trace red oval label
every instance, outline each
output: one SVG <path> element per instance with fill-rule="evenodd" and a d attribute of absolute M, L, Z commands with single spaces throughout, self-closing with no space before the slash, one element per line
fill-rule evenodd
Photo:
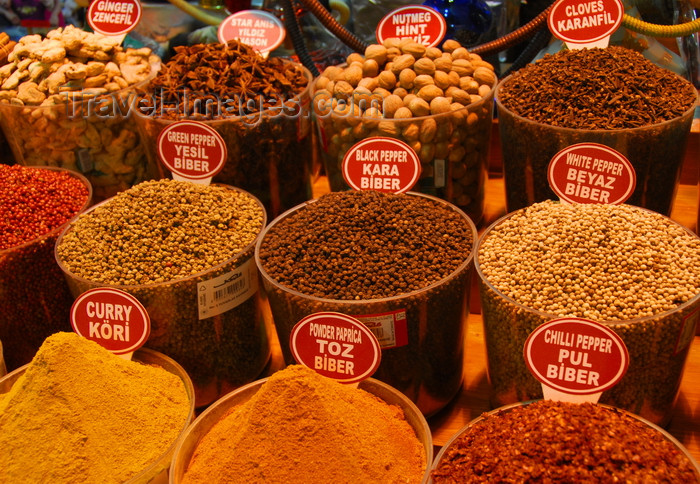
<path fill-rule="evenodd" d="M 150 318 L 142 304 L 133 296 L 121 290 L 109 288 L 95 288 L 87 291 L 80 295 L 73 304 L 71 310 L 71 324 L 75 332 L 85 338 L 96 342 L 113 353 L 120 355 L 132 352 L 141 347 L 146 341 L 150 334 Z"/>
<path fill-rule="evenodd" d="M 348 185 L 356 190 L 372 190 L 390 193 L 402 193 L 411 189 L 418 180 L 421 172 L 421 163 L 415 151 L 405 142 L 393 138 L 373 137 L 361 141 L 352 146 L 345 155 L 342 162 L 343 177 Z"/>
<path fill-rule="evenodd" d="M 548 26 L 553 35 L 562 41 L 577 44 L 583 44 L 595 42 L 609 36 L 618 29 L 623 20 L 624 6 L 620 0 L 593 0 L 589 1 L 571 0 L 558 0 L 553 6 L 548 17 Z"/>
<path fill-rule="evenodd" d="M 90 26 L 95 32 L 109 36 L 116 36 L 128 33 L 135 28 L 141 18 L 142 10 L 139 0 L 95 0 L 90 3 L 87 14 L 87 19 Z"/>
<path fill-rule="evenodd" d="M 614 386 L 624 375 L 628 367 L 629 357 L 627 349 L 621 338 L 609 328 L 597 322 L 580 318 L 559 318 L 540 325 L 530 334 L 525 343 L 524 350 L 525 361 L 531 373 L 542 383 L 550 387 L 568 394 L 584 395 L 601 392 Z"/>
<path fill-rule="evenodd" d="M 260 10 L 242 10 L 231 15 L 222 21 L 219 25 L 217 33 L 219 41 L 223 43 L 236 39 L 242 43 L 249 46 L 262 53 L 270 52 L 279 46 L 284 39 L 286 32 L 280 20 L 275 16 L 268 12 Z"/>
<path fill-rule="evenodd" d="M 411 39 L 428 47 L 433 47 L 442 42 L 447 30 L 447 24 L 445 18 L 436 10 L 426 6 L 410 5 L 393 10 L 381 19 L 376 29 L 376 36 L 378 43 L 382 43 L 389 38 Z"/>
<path fill-rule="evenodd" d="M 157 141 L 158 152 L 163 163 L 170 171 L 185 179 L 194 180 L 200 180 L 212 177 L 222 169 L 227 157 L 227 149 L 224 141 L 218 132 L 206 124 L 195 121 L 180 121 L 169 125 L 159 133 Z"/>
<path fill-rule="evenodd" d="M 548 167 L 548 177 L 549 185 L 561 200 L 573 203 L 621 204 L 628 200 L 634 191 L 636 184 L 636 174 L 633 166 L 625 156 L 613 149 L 603 145 L 594 143 L 580 143 L 568 147 L 562 150 L 553 157 Z"/>
<path fill-rule="evenodd" d="M 320 374 L 337 380 L 343 383 L 357 383 L 371 376 L 377 369 L 381 360 L 381 350 L 378 340 L 366 326 L 353 317 L 343 314 L 331 312 L 319 312 L 306 317 L 297 323 L 292 330 L 290 337 L 290 347 L 294 357 L 297 362 L 315 370 Z"/>

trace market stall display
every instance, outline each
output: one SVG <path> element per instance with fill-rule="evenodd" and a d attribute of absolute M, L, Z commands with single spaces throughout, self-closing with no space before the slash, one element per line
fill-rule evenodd
<path fill-rule="evenodd" d="M 242 482 L 356 482 L 421 483 L 433 458 L 432 441 L 427 423 L 418 409 L 399 392 L 376 380 L 367 379 L 356 387 L 339 383 L 301 365 L 291 365 L 268 378 L 248 385 L 224 397 L 209 408 L 195 421 L 181 441 L 173 459 L 171 481 L 175 483 Z"/>
<path fill-rule="evenodd" d="M 345 65 L 327 67 L 313 84 L 313 107 L 322 145 L 321 149 L 331 190 L 348 189 L 341 166 L 344 156 L 355 143 L 376 136 L 395 138 L 404 141 L 418 154 L 422 168 L 421 177 L 413 190 L 442 198 L 456 205 L 478 224 L 483 215 L 484 192 L 493 109 L 493 96 L 497 81 L 493 66 L 452 40 L 445 41 L 441 48 L 429 48 L 409 40 L 387 39 L 384 43 L 369 45 L 363 55 L 355 53 L 349 55 Z"/>
<path fill-rule="evenodd" d="M 92 188 L 87 179 L 80 174 L 60 168 L 12 166 L 0 165 L 0 339 L 4 346 L 4 357 L 7 368 L 13 370 L 28 363 L 42 344 L 45 338 L 57 331 L 70 331 L 69 312 L 73 300 L 62 273 L 56 262 L 53 254 L 55 242 L 63 229 L 70 220 L 88 208 L 91 202 Z"/>
<path fill-rule="evenodd" d="M 636 187 L 627 202 L 669 215 L 678 184 L 682 164 L 698 97 L 697 91 L 690 82 L 668 70 L 654 64 L 639 53 L 623 47 L 611 46 L 604 49 L 561 50 L 525 67 L 500 82 L 496 95 L 508 211 L 513 211 L 537 202 L 557 198 L 548 181 L 548 166 L 553 157 L 562 150 L 577 143 L 597 143 L 612 148 L 627 158 L 636 172 Z"/>
<path fill-rule="evenodd" d="M 113 38 L 67 26 L 53 30 L 43 38 L 39 35 L 28 35 L 20 39 L 9 56 L 7 64 L 0 68 L 0 123 L 17 162 L 25 165 L 58 166 L 84 174 L 92 184 L 97 202 L 144 180 L 157 178 L 156 166 L 149 163 L 130 117 L 136 93 L 155 73 L 160 61 L 148 48 L 134 49 L 124 48 Z"/>
<path fill-rule="evenodd" d="M 94 287 L 114 287 L 132 294 L 145 306 L 151 321 L 151 332 L 146 346 L 171 356 L 186 369 L 194 384 L 198 406 L 209 404 L 231 389 L 256 379 L 269 360 L 270 350 L 263 320 L 257 270 L 253 258 L 255 243 L 266 222 L 266 214 L 261 202 L 247 192 L 224 185 L 199 185 L 193 183 L 164 179 L 141 183 L 94 207 L 66 228 L 56 242 L 56 257 L 74 297 Z"/>
<path fill-rule="evenodd" d="M 479 277 L 492 405 L 497 406 L 543 397 L 540 383 L 530 374 L 523 357 L 523 346 L 529 334 L 541 323 L 563 316 L 586 318 L 605 324 L 622 338 L 629 353 L 629 369 L 615 388 L 603 392 L 600 401 L 631 411 L 658 425 L 666 425 L 671 418 L 690 344 L 694 335 L 700 299 L 700 238 L 682 226 L 655 212 L 629 205 L 569 204 L 547 201 L 514 212 L 493 223 L 483 234 L 478 246 L 475 265 Z"/>
<path fill-rule="evenodd" d="M 165 63 L 149 87 L 149 93 L 140 99 L 135 118 L 141 134 L 142 144 L 152 162 L 158 165 L 162 176 L 171 176 L 171 172 L 159 161 L 158 135 L 168 126 L 178 121 L 189 120 L 204 122 L 219 133 L 227 146 L 227 157 L 223 169 L 213 178 L 214 182 L 228 184 L 249 191 L 262 201 L 269 215 L 273 217 L 311 197 L 311 181 L 310 168 L 311 152 L 310 119 L 308 109 L 311 74 L 299 64 L 277 58 L 264 58 L 251 47 L 234 40 L 226 44 L 200 44 L 178 47 L 175 55 Z"/>
<path fill-rule="evenodd" d="M 143 349 L 135 351 L 133 360 L 128 360 L 111 353 L 97 344 L 73 333 L 59 332 L 46 339 L 32 362 L 0 380 L 0 471 L 0 480 L 8 482 L 70 482 L 149 483 L 168 469 L 175 444 L 194 416 L 194 397 L 191 383 L 183 369 L 172 360 L 159 353 Z"/>
<path fill-rule="evenodd" d="M 366 324 L 378 337 L 382 350 L 382 361 L 374 377 L 402 391 L 427 415 L 437 412 L 453 398 L 462 383 L 464 319 L 468 313 L 467 290 L 470 280 L 476 232 L 473 222 L 457 207 L 437 198 L 417 193 L 389 194 L 371 191 L 346 191 L 330 193 L 293 209 L 274 220 L 264 231 L 256 246 L 256 261 L 261 273 L 286 362 L 291 364 L 293 357 L 286 343 L 294 325 L 306 316 L 323 310 L 352 315 Z"/>

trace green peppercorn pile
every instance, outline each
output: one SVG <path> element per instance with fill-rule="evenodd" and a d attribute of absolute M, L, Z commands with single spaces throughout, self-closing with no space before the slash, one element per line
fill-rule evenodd
<path fill-rule="evenodd" d="M 483 279 L 480 287 L 493 403 L 497 406 L 542 397 L 541 386 L 528 370 L 522 356 L 522 349 L 528 335 L 539 325 L 556 317 L 583 317 L 603 322 L 620 335 L 628 349 L 630 362 L 627 373 L 615 387 L 604 392 L 600 401 L 638 413 L 656 424 L 665 425 L 671 416 L 689 346 L 680 344 L 682 337 L 694 331 L 692 314 L 700 304 L 700 239 L 669 219 L 654 212 L 628 205 L 567 204 L 545 201 L 515 212 L 485 233 L 480 242 L 476 265 Z"/>
<path fill-rule="evenodd" d="M 95 282 L 126 285 L 140 285 L 164 282 L 179 279 L 198 273 L 223 262 L 232 257 L 254 241 L 263 226 L 264 214 L 258 203 L 249 195 L 219 186 L 206 186 L 166 179 L 141 183 L 121 193 L 79 218 L 61 240 L 57 248 L 60 259 L 73 274 Z"/>

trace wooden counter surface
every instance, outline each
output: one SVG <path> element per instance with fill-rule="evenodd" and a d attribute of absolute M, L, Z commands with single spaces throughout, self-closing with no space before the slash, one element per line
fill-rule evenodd
<path fill-rule="evenodd" d="M 472 277 L 471 313 L 468 317 L 465 346 L 464 379 L 461 391 L 450 404 L 439 413 L 428 419 L 432 434 L 436 452 L 462 427 L 482 413 L 491 410 L 489 403 L 489 385 L 486 369 L 487 364 L 483 328 L 478 295 L 476 277 Z M 696 460 L 700 462 L 700 329 L 692 344 L 684 372 L 680 393 L 672 419 L 667 429 L 675 437 L 689 450 Z M 700 173 L 700 126 L 696 123 L 693 128 L 681 176 L 681 182 L 674 201 L 671 218 L 692 230 L 696 229 L 698 217 L 698 177 Z M 493 174 L 487 182 L 486 195 L 485 218 L 479 227 L 481 231 L 505 213 L 505 196 L 503 179 Z M 314 196 L 319 196 L 329 190 L 326 178 L 321 177 L 314 184 Z M 491 158 L 500 158 L 500 148 L 496 137 L 492 141 Z"/>

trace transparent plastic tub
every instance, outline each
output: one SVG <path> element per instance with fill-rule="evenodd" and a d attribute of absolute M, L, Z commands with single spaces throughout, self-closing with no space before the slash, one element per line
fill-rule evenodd
<path fill-rule="evenodd" d="M 234 307 L 214 316 L 200 319 L 199 312 L 199 292 L 203 284 L 223 275 L 250 278 L 252 287 L 259 287 L 259 277 L 253 260 L 256 238 L 237 254 L 224 262 L 191 276 L 160 283 L 137 285 L 119 285 L 94 282 L 73 274 L 55 250 L 55 258 L 67 281 L 74 299 L 91 288 L 110 287 L 122 290 L 136 297 L 146 307 L 151 323 L 151 333 L 146 343 L 147 347 L 161 352 L 175 359 L 184 367 L 194 384 L 197 408 L 208 405 L 229 391 L 255 380 L 262 372 L 270 359 L 271 353 L 267 332 L 263 316 L 263 297 L 260 287 L 249 297 Z M 246 194 L 255 200 L 263 214 L 262 227 L 266 224 L 267 217 L 260 201 L 248 193 L 233 187 L 225 187 Z M 69 225 L 58 238 L 56 247 L 60 246 L 62 238 L 74 227 Z M 107 200 L 90 209 L 87 213 L 108 202 Z"/>
<path fill-rule="evenodd" d="M 301 293 L 280 284 L 268 273 L 259 257 L 260 246 L 266 235 L 275 228 L 275 224 L 315 201 L 311 201 L 294 208 L 278 217 L 265 229 L 256 246 L 256 260 L 268 299 L 274 324 L 280 340 L 285 362 L 289 365 L 294 360 L 288 344 L 293 326 L 306 316 L 322 311 L 337 312 L 354 316 L 376 331 L 377 322 L 405 317 L 408 342 L 404 345 L 383 349 L 381 363 L 373 377 L 387 383 L 407 395 L 426 416 L 432 415 L 447 405 L 461 388 L 463 376 L 465 322 L 469 311 L 469 291 L 475 246 L 456 270 L 438 282 L 421 289 L 387 298 L 360 300 L 339 300 L 320 298 Z M 446 209 L 458 211 L 470 228 L 475 245 L 478 235 L 471 219 L 455 206 L 432 196 L 407 191 L 410 196 L 426 197 L 440 202 Z"/>
<path fill-rule="evenodd" d="M 598 321 L 617 333 L 625 343 L 629 354 L 629 364 L 626 374 L 614 387 L 602 393 L 600 402 L 630 411 L 658 425 L 664 426 L 668 424 L 672 416 L 690 346 L 678 350 L 677 346 L 682 333 L 693 326 L 692 322 L 700 308 L 700 289 L 697 295 L 673 309 L 651 316 L 622 321 Z M 541 383 L 530 373 L 523 356 L 523 347 L 528 336 L 538 325 L 562 316 L 532 309 L 520 304 L 504 294 L 491 284 L 482 271 L 478 254 L 483 243 L 495 228 L 521 210 L 502 217 L 487 228 L 480 238 L 475 261 L 475 268 L 480 282 L 479 287 L 486 344 L 488 375 L 491 386 L 491 407 L 497 407 L 523 401 L 542 398 Z M 683 228 L 692 237 L 698 236 Z"/>
<path fill-rule="evenodd" d="M 636 188 L 626 203 L 646 208 L 670 216 L 671 206 L 676 192 L 694 113 L 694 106 L 677 118 L 659 123 L 636 128 L 611 130 L 601 129 L 584 130 L 553 126 L 533 121 L 515 114 L 500 103 L 498 93 L 509 80 L 508 76 L 500 82 L 496 90 L 496 100 L 506 196 L 506 207 L 509 212 L 549 199 L 556 200 L 557 196 L 550 188 L 547 175 L 549 162 L 561 150 L 577 143 L 597 143 L 610 147 L 625 156 L 633 166 L 636 174 Z"/>
<path fill-rule="evenodd" d="M 320 150 L 331 191 L 341 191 L 349 188 L 343 177 L 342 160 L 352 146 L 363 139 L 378 136 L 394 138 L 405 142 L 415 150 L 421 162 L 421 177 L 411 190 L 441 198 L 459 207 L 478 225 L 483 218 L 485 186 L 488 174 L 488 162 L 493 116 L 494 93 L 498 81 L 496 79 L 487 96 L 456 111 L 434 115 L 400 119 L 390 118 L 370 118 L 339 113 L 323 107 L 320 103 L 315 108 L 315 122 L 319 132 Z"/>
<path fill-rule="evenodd" d="M 175 122 L 186 120 L 197 120 L 216 130 L 222 136 L 227 148 L 227 158 L 222 170 L 213 177 L 213 182 L 236 186 L 251 193 L 263 202 L 269 216 L 274 217 L 294 206 L 311 198 L 311 177 L 312 149 L 311 124 L 309 109 L 311 72 L 303 68 L 309 83 L 301 93 L 289 101 L 290 107 L 284 110 L 274 108 L 248 115 L 226 115 L 220 119 L 205 120 L 189 117 L 172 119 L 161 116 L 158 111 L 144 107 L 142 111 L 136 110 L 134 118 L 141 137 L 141 142 L 150 162 L 157 167 L 160 178 L 173 176 L 161 161 L 157 149 L 157 140 L 161 131 Z"/>
<path fill-rule="evenodd" d="M 131 116 L 136 97 L 160 68 L 160 63 L 152 65 L 150 78 L 125 88 L 96 97 L 83 96 L 78 91 L 71 102 L 49 106 L 23 106 L 0 102 L 0 124 L 14 155 L 16 162 L 26 165 L 62 167 L 85 175 L 93 186 L 95 201 L 101 201 L 140 182 L 159 177 L 157 166 L 146 157 Z"/>
<path fill-rule="evenodd" d="M 457 441 L 470 432 L 474 426 L 482 422 L 486 419 L 503 412 L 507 412 L 513 409 L 529 405 L 534 402 L 519 402 L 498 408 L 484 414 L 474 419 L 453 435 L 438 452 L 431 467 L 431 472 L 439 467 L 450 450 L 455 446 Z M 653 423 L 635 414 L 606 405 L 602 404 L 597 405 L 611 411 L 617 413 L 630 417 L 642 423 L 671 443 L 695 471 L 696 477 L 700 482 L 700 466 L 687 449 L 674 437 L 666 431 Z M 557 453 L 557 449 L 552 445 L 551 454 Z M 548 463 L 553 460 L 552 455 L 548 456 Z M 431 476 L 428 482 L 432 484 L 434 481 Z M 565 442 L 562 441 L 560 445 L 565 446 Z M 634 453 L 634 448 L 629 450 Z M 653 477 L 647 476 L 652 481 Z M 642 476 L 635 476 L 638 478 Z"/>
<path fill-rule="evenodd" d="M 170 478 L 170 484 L 177 484 L 181 482 L 196 448 L 202 438 L 232 409 L 246 402 L 255 395 L 268 378 L 265 378 L 251 383 L 234 391 L 220 399 L 200 414 L 180 439 L 172 459 Z M 426 471 L 422 482 L 426 482 L 428 477 L 430 464 L 433 460 L 434 451 L 431 431 L 425 418 L 416 406 L 400 392 L 388 385 L 373 378 L 369 378 L 359 383 L 358 387 L 378 397 L 389 404 L 399 406 L 403 411 L 407 422 L 413 427 L 417 438 L 424 446 L 426 458 Z"/>
<path fill-rule="evenodd" d="M 20 245 L 0 251 L 0 338 L 4 345 L 4 355 L 7 368 L 11 371 L 28 363 L 48 336 L 59 331 L 71 331 L 70 318 L 70 310 L 73 300 L 62 272 L 57 264 L 53 253 L 55 243 L 60 233 L 70 224 L 70 220 L 62 225 L 39 237 Z M 71 171 L 72 175 L 81 180 L 88 190 L 87 199 L 81 210 L 76 213 L 76 217 L 91 205 L 92 195 L 92 186 L 85 177 Z M 66 171 L 62 168 L 38 167 L 42 169 L 60 170 Z"/>
<path fill-rule="evenodd" d="M 190 409 L 185 423 L 180 432 L 180 437 L 185 433 L 195 416 L 195 406 L 194 389 L 191 381 L 184 369 L 175 361 L 162 353 L 144 348 L 140 348 L 134 352 L 132 359 L 147 365 L 160 367 L 177 376 L 182 380 L 190 402 Z M 141 472 L 124 483 L 126 484 L 163 484 L 168 482 L 170 463 L 175 451 L 179 438 L 171 444 L 165 452 Z M 8 374 L 0 380 L 0 395 L 9 392 L 14 384 L 26 370 L 27 364 Z"/>

